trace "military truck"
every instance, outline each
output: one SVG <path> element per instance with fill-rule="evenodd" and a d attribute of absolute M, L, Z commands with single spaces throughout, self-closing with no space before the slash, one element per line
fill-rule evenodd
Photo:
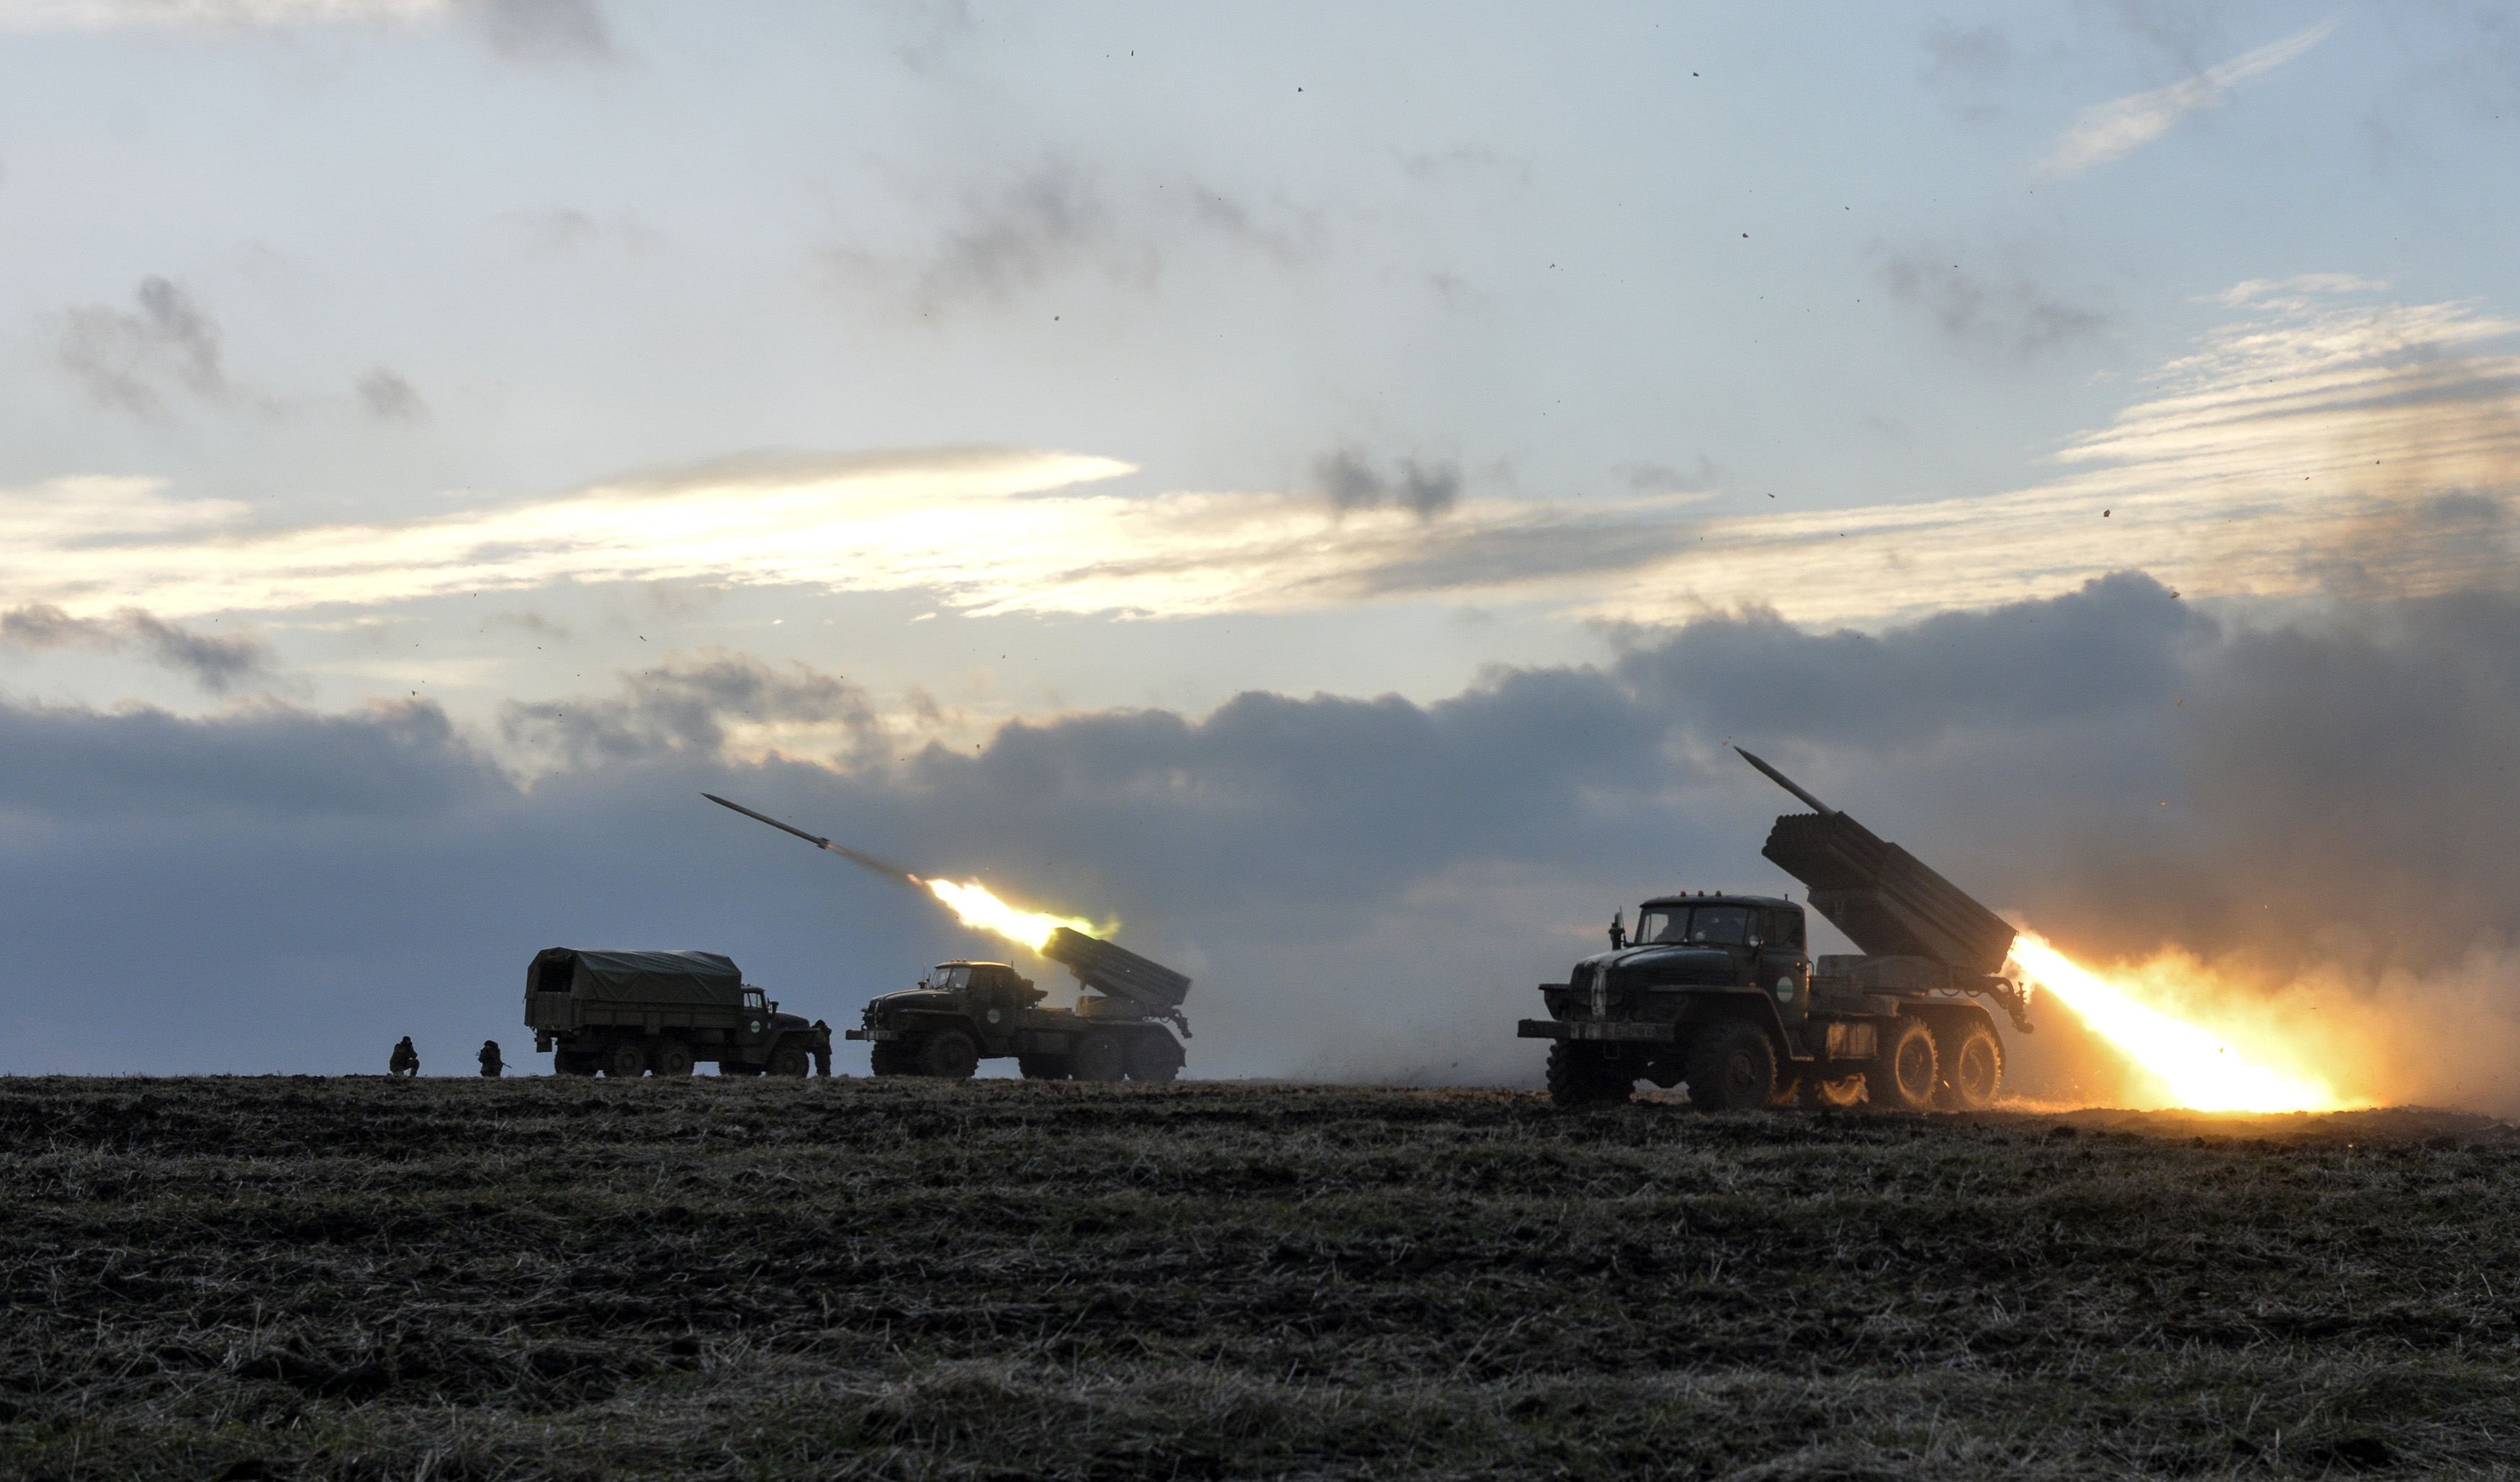
<path fill-rule="evenodd" d="M 1060 927 L 1041 950 L 1044 956 L 1066 966 L 1081 987 L 1075 1008 L 1040 1008 L 1048 993 L 1007 964 L 959 960 L 938 965 L 917 987 L 879 996 L 867 1005 L 861 1026 L 846 1031 L 846 1038 L 870 1042 L 875 1075 L 964 1079 L 973 1075 L 980 1059 L 1013 1056 L 1025 1079 L 1165 1082 L 1175 1080 L 1186 1062 L 1184 1048 L 1159 1020 L 1170 1020 L 1186 1039 L 1190 1032 L 1181 1009 L 1192 979 L 1104 940 Z"/>
<path fill-rule="evenodd" d="M 1784 897 L 1701 892 L 1655 897 L 1640 905 L 1633 941 L 1614 918 L 1611 950 L 1578 962 L 1564 983 L 1539 985 L 1550 1017 L 1520 1021 L 1521 1037 L 1551 1040 L 1547 1075 L 1552 1100 L 1563 1107 L 1626 1100 L 1640 1078 L 1665 1088 L 1686 1084 L 1691 1102 L 1717 1110 L 1783 1104 L 1965 1109 L 1992 1103 L 2002 1085 L 2004 1049 L 1987 1003 L 2003 1008 L 2017 1031 L 2030 1032 L 2025 992 L 2003 973 L 2013 929 L 1905 850 L 1821 801 L 1746 750 L 1746 760 L 1815 809 L 1776 820 L 1762 853 L 1809 887 L 1810 903 L 1864 952 L 1810 958 L 1803 908 Z"/>
<path fill-rule="evenodd" d="M 557 1073 L 620 1078 L 688 1076 L 698 1062 L 714 1062 L 722 1074 L 805 1075 L 815 1055 L 830 1055 L 830 1032 L 779 1008 L 760 988 L 743 982 L 742 972 L 728 957 L 709 952 L 587 950 L 556 947 L 539 952 L 528 967 L 524 1024 L 534 1031 L 536 1052 L 554 1054 Z"/>

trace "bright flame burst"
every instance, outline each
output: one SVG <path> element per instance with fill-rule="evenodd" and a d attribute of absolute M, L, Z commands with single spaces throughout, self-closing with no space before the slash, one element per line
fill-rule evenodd
<path fill-rule="evenodd" d="M 996 934 L 1039 952 L 1058 928 L 1066 927 L 1088 935 L 1102 937 L 1111 935 L 1117 926 L 1097 924 L 1089 921 L 1022 910 L 1007 903 L 977 881 L 959 882 L 912 876 L 955 912 L 963 924 Z"/>
<path fill-rule="evenodd" d="M 2139 1002 L 2126 987 L 2077 964 L 2035 933 L 2020 931 L 2012 948 L 2012 960 L 2033 982 L 2070 1007 L 2085 1022 L 2165 1085 L 2178 1105 L 2207 1111 L 2262 1111 L 2333 1110 L 2348 1105 L 2323 1080 L 2274 1069 L 2257 1061 L 2208 1030 Z"/>

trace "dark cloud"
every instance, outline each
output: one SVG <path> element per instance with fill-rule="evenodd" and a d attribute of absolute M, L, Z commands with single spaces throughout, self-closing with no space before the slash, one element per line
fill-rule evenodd
<path fill-rule="evenodd" d="M 793 663 L 779 669 L 744 656 L 716 652 L 669 657 L 656 667 L 623 678 L 620 697 L 510 704 L 502 724 L 509 742 L 527 752 L 578 768 L 680 754 L 715 755 L 725 743 L 730 723 L 839 725 L 853 740 L 852 754 L 880 733 L 879 719 L 864 690 L 845 679 Z"/>
<path fill-rule="evenodd" d="M 2002 28 L 1990 23 L 1966 28 L 1945 19 L 1927 24 L 1919 39 L 1929 59 L 1921 76 L 1929 85 L 1974 89 L 1986 87 L 2004 77 L 2015 58 L 2009 38 Z"/>
<path fill-rule="evenodd" d="M 821 257 L 835 282 L 844 287 L 901 296 L 930 318 L 978 305 L 1004 305 L 1080 276 L 1138 292 L 1151 291 L 1162 279 L 1170 250 L 1204 241 L 1288 268 L 1315 254 L 1321 229 L 1316 215 L 1281 202 L 1265 208 L 1190 177 L 1112 181 L 1105 171 L 1055 154 L 994 186 L 965 191 L 934 239 L 906 250 L 882 250 L 855 244 L 827 248 Z"/>
<path fill-rule="evenodd" d="M 186 675 L 207 693 L 224 695 L 274 675 L 275 658 L 266 643 L 246 635 L 209 635 L 166 621 L 139 608 L 126 608 L 110 618 L 79 618 L 52 605 L 32 604 L 0 612 L 0 645 L 32 651 L 76 647 L 112 651 L 133 650 L 165 667 Z"/>
<path fill-rule="evenodd" d="M 357 379 L 356 389 L 362 404 L 369 415 L 381 421 L 393 422 L 417 421 L 427 416 L 427 405 L 415 387 L 398 372 L 380 366 Z"/>
<path fill-rule="evenodd" d="M 170 390 L 215 401 L 228 394 L 218 324 L 187 290 L 159 276 L 143 279 L 136 292 L 134 310 L 88 304 L 66 314 L 56 352 L 60 363 L 98 402 L 144 417 L 162 414 Z"/>
<path fill-rule="evenodd" d="M 1876 278 L 1895 298 L 1926 310 L 1940 331 L 1954 343 L 1972 352 L 2009 361 L 2026 360 L 2096 337 L 2110 325 L 2109 315 L 2061 299 L 2018 273 L 1985 275 L 1929 251 L 1915 250 L 1889 254 L 1879 265 Z"/>
<path fill-rule="evenodd" d="M 2094 958 L 2179 947 L 2250 984 L 2315 976 L 2323 996 L 2274 1002 L 2407 1044 L 2392 1093 L 2514 1110 L 2520 1089 L 2489 1078 L 2520 1042 L 2520 599 L 2490 593 L 2420 599 L 2275 628 L 2220 625 L 2144 577 L 2116 576 L 2056 600 L 1942 616 L 1874 635 L 1806 631 L 1755 614 L 1627 635 L 1613 664 L 1508 671 L 1440 702 L 1246 694 L 1203 717 L 1123 710 L 1006 726 L 980 750 L 877 754 L 849 770 L 720 755 L 736 715 L 855 724 L 864 703 L 844 680 L 720 655 L 678 660 L 590 706 L 519 711 L 519 737 L 574 759 L 520 787 L 420 703 L 333 718 L 270 706 L 196 721 L 154 712 L 0 707 L 0 926 L 23 981 L 113 981 L 112 1012 L 35 993 L 7 1001 L 0 1069 L 365 1067 L 397 1033 L 473 1044 L 514 1024 L 516 976 L 535 949 L 561 942 L 721 948 L 790 1000 L 834 1019 L 944 955 L 1009 950 L 960 933 L 932 907 L 699 802 L 703 786 L 930 874 L 978 877 L 1026 902 L 1121 919 L 1124 941 L 1194 974 L 1192 1066 L 1202 1073 L 1530 1079 L 1538 1057 L 1509 1032 L 1538 983 L 1592 945 L 1611 907 L 1671 886 L 1795 889 L 1756 854 L 1770 818 L 1795 805 L 1722 748 L 1740 741 L 1985 899 Z M 2027 1089 L 2054 1091 L 2087 1069 L 2071 1018 L 2050 1005 L 2013 1052 Z"/>
<path fill-rule="evenodd" d="M 1457 466 L 1448 461 L 1423 464 L 1413 458 L 1401 461 L 1387 472 L 1373 465 L 1361 451 L 1341 448 L 1317 459 L 1314 472 L 1318 487 L 1335 510 L 1346 511 L 1395 506 L 1429 519 L 1449 512 L 1459 503 L 1463 478 Z"/>
<path fill-rule="evenodd" d="M 1687 468 L 1651 462 L 1627 465 L 1618 470 L 1632 489 L 1648 494 L 1700 493 L 1715 490 L 1722 482 L 1723 469 L 1710 458 L 1701 455 Z"/>
<path fill-rule="evenodd" d="M 598 0 L 473 0 L 472 9 L 484 40 L 499 55 L 514 60 L 541 63 L 605 61 L 615 55 L 608 19 Z"/>

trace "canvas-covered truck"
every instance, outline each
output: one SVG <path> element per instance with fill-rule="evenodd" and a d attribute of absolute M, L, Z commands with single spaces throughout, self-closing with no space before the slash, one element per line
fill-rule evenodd
<path fill-rule="evenodd" d="M 1049 993 L 1004 963 L 958 961 L 937 965 L 917 987 L 879 996 L 867 1006 L 861 1026 L 846 1031 L 846 1038 L 870 1042 L 875 1075 L 968 1078 L 983 1058 L 1013 1056 L 1025 1079 L 1165 1082 L 1175 1080 L 1187 1060 L 1183 1047 L 1163 1021 L 1190 1035 L 1181 1009 L 1192 979 L 1100 938 L 1060 927 L 1041 950 L 1044 956 L 1067 967 L 1081 988 L 1075 1008 L 1041 1007 Z"/>
<path fill-rule="evenodd" d="M 1639 1079 L 1666 1088 L 1686 1083 L 1691 1102 L 1716 1109 L 1790 1104 L 1968 1109 L 1992 1103 L 2002 1085 L 2004 1049 L 1988 1004 L 2003 1009 L 2017 1031 L 2030 1031 L 2021 985 L 2002 974 L 2014 934 L 2010 926 L 1912 855 L 1821 801 L 1745 750 L 1744 758 L 1815 809 L 1776 820 L 1762 854 L 1807 885 L 1810 903 L 1863 951 L 1857 955 L 1810 957 L 1803 907 L 1783 897 L 1700 892 L 1656 897 L 1642 904 L 1633 940 L 1613 921 L 1612 949 L 1577 963 L 1565 983 L 1540 985 L 1549 1018 L 1522 1020 L 1521 1036 L 1549 1040 L 1548 1082 L 1552 1100 L 1568 1106 L 1626 1100 Z"/>
<path fill-rule="evenodd" d="M 553 947 L 538 954 L 528 967 L 524 1024 L 534 1032 L 536 1052 L 554 1054 L 557 1073 L 619 1078 L 686 1076 L 699 1063 L 715 1063 L 722 1074 L 806 1075 L 815 1056 L 830 1055 L 829 1031 L 782 1010 L 760 988 L 746 983 L 731 958 L 708 952 L 595 950 Z"/>

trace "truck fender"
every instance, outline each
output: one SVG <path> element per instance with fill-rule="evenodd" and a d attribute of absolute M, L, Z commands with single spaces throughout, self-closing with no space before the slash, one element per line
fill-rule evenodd
<path fill-rule="evenodd" d="M 1752 1021 L 1770 1036 L 1780 1065 L 1810 1061 L 1815 1057 L 1788 1032 L 1779 1009 L 1769 992 L 1757 987 L 1709 990 L 1703 996 L 1719 1001 L 1720 1006 L 1707 1013 L 1703 1017 L 1737 1017 Z"/>

